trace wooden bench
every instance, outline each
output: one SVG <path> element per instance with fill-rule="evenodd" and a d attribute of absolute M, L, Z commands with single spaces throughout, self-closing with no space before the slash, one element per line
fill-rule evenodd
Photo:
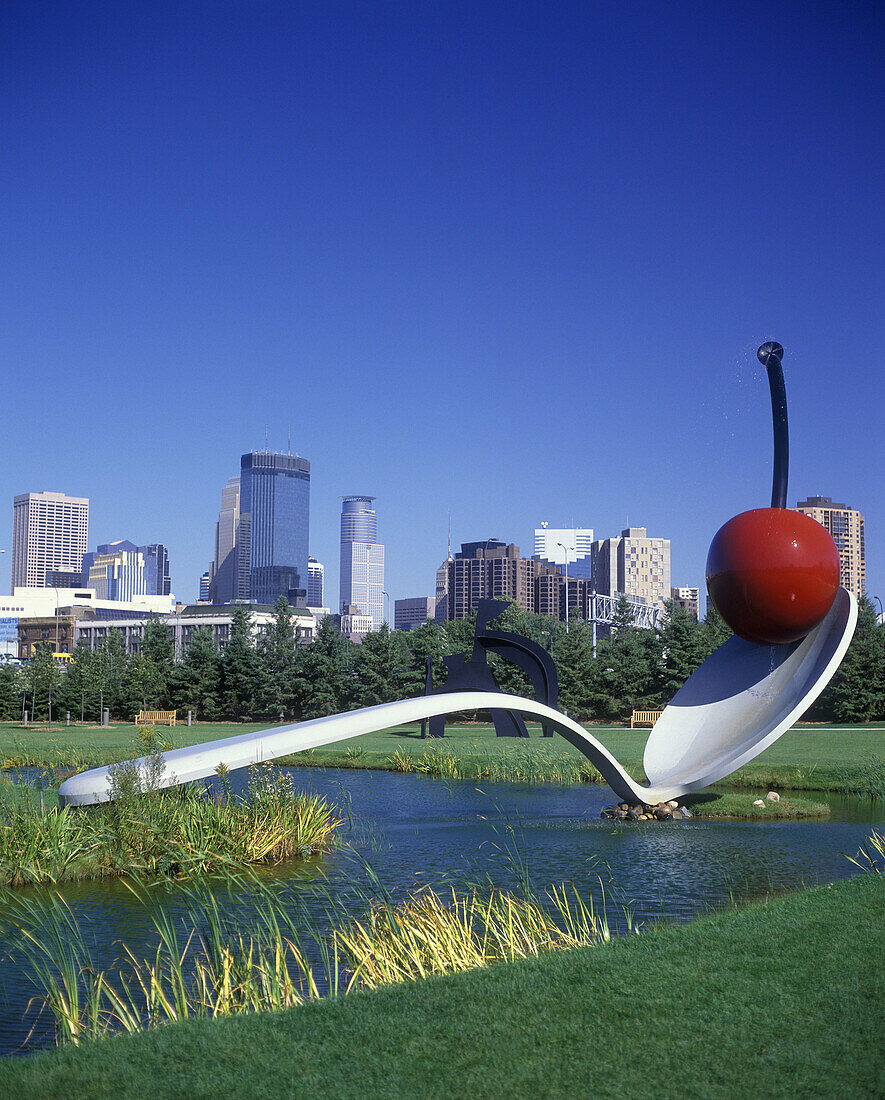
<path fill-rule="evenodd" d="M 155 725 L 164 724 L 173 727 L 176 725 L 176 711 L 150 710 L 142 710 L 136 715 L 135 720 L 136 726 L 143 725 Z"/>
<path fill-rule="evenodd" d="M 630 722 L 630 729 L 634 728 L 639 724 L 649 724 L 653 726 L 662 714 L 662 710 L 633 710 Z"/>

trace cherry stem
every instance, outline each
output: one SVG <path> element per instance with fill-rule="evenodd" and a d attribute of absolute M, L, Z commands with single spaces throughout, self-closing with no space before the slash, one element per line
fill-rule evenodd
<path fill-rule="evenodd" d="M 781 362 L 784 350 L 780 344 L 771 340 L 758 348 L 757 355 L 760 361 L 767 369 L 771 398 L 773 429 L 774 457 L 771 504 L 772 508 L 786 508 L 789 458 L 789 439 L 787 409 L 785 386 Z"/>

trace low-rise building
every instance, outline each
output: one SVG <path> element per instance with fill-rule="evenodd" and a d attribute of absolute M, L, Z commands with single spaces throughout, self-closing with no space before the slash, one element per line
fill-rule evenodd
<path fill-rule="evenodd" d="M 396 600 L 394 607 L 394 628 L 399 631 L 409 631 L 423 625 L 426 621 L 434 619 L 436 608 L 436 597 L 416 597 Z"/>

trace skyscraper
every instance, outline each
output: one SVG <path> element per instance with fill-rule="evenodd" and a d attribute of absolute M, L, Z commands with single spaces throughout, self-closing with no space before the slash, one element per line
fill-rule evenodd
<path fill-rule="evenodd" d="M 46 573 L 53 571 L 57 572 L 80 573 L 88 540 L 88 498 L 69 497 L 62 493 L 45 491 L 40 493 L 28 493 L 14 496 L 11 586 L 46 587 Z"/>
<path fill-rule="evenodd" d="M 594 537 L 593 529 L 578 528 L 564 529 L 550 529 L 546 523 L 542 523 L 541 527 L 534 530 L 534 548 L 533 555 L 548 564 L 565 565 L 567 561 L 569 576 L 590 579 L 592 568 L 592 552 Z"/>
<path fill-rule="evenodd" d="M 240 507 L 240 477 L 235 477 L 228 480 L 222 492 L 221 507 L 215 527 L 214 558 L 210 571 L 209 598 L 213 604 L 229 603 L 237 597 L 237 544 L 239 529 Z"/>
<path fill-rule="evenodd" d="M 795 510 L 802 512 L 822 524 L 831 535 L 838 549 L 840 562 L 840 584 L 855 595 L 859 599 L 865 592 L 865 528 L 864 515 L 842 503 L 833 502 L 829 497 L 815 496 L 803 501 L 798 501 Z"/>
<path fill-rule="evenodd" d="M 324 608 L 324 565 L 312 557 L 308 557 L 308 578 L 307 607 Z"/>
<path fill-rule="evenodd" d="M 272 605 L 283 594 L 292 606 L 304 606 L 307 598 L 310 480 L 310 462 L 298 455 L 264 452 L 252 452 L 242 456 L 241 461 L 237 559 L 237 598 L 254 603 Z"/>
<path fill-rule="evenodd" d="M 130 601 L 138 595 L 169 595 L 171 590 L 168 557 L 164 544 L 138 546 L 127 540 L 119 540 L 113 543 L 98 545 L 96 552 L 84 554 L 82 572 L 82 583 L 84 587 L 95 588 L 97 599 L 123 601 Z"/>
<path fill-rule="evenodd" d="M 377 514 L 371 506 L 376 497 L 355 495 L 342 497 L 340 541 L 340 578 L 339 607 L 343 614 L 348 606 L 356 606 L 362 615 L 371 617 L 374 630 L 383 624 L 384 545 L 377 541 Z"/>

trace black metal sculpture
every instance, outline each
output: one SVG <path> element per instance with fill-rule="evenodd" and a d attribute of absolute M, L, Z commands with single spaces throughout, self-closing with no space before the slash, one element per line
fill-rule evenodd
<path fill-rule="evenodd" d="M 558 680 L 555 666 L 549 654 L 541 646 L 524 636 L 513 633 L 487 630 L 488 623 L 502 613 L 509 605 L 505 600 L 485 599 L 479 601 L 473 650 L 468 658 L 458 654 L 442 658 L 448 670 L 447 681 L 435 690 L 432 685 L 432 660 L 428 657 L 425 695 L 432 695 L 471 690 L 501 691 L 487 660 L 487 652 L 491 650 L 526 672 L 532 684 L 538 701 L 556 709 L 558 700 Z M 492 709 L 491 713 L 497 736 L 529 737 L 524 720 L 517 712 Z M 444 735 L 446 716 L 439 715 L 422 722 L 422 736 L 440 737 Z M 543 725 L 543 736 L 551 736 L 553 730 Z"/>

